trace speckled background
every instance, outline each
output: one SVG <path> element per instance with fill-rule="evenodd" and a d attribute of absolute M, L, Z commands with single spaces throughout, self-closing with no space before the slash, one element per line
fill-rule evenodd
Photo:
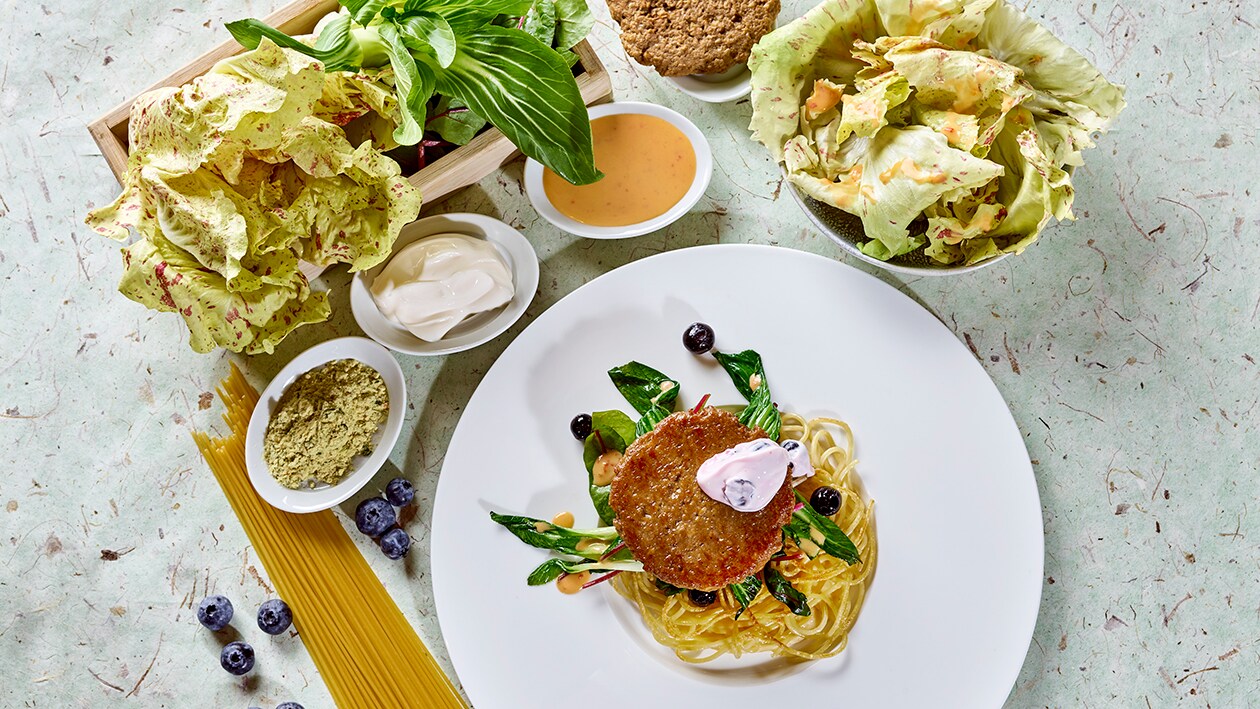
<path fill-rule="evenodd" d="M 1260 679 L 1260 508 L 1260 435 L 1256 431 L 1260 365 L 1256 114 L 1260 108 L 1260 3 L 1250 0 L 1175 3 L 1031 0 L 1027 9 L 1129 89 L 1130 107 L 1076 174 L 1078 222 L 1055 227 L 1028 253 L 966 278 L 904 281 L 879 273 L 942 319 L 983 363 L 1010 404 L 1032 457 L 1044 508 L 1046 568 L 1040 619 L 1010 706 L 1243 706 Z M 358 333 L 347 304 L 344 269 L 325 276 L 336 311 L 331 321 L 298 331 L 271 357 L 193 354 L 180 318 L 148 311 L 118 295 L 119 249 L 80 225 L 85 210 L 110 201 L 119 189 L 84 127 L 90 119 L 226 38 L 223 21 L 266 14 L 279 2 L 237 0 L 82 3 L 0 4 L 0 275 L 0 678 L 0 704 L 17 707 L 240 706 L 298 700 L 311 709 L 332 704 L 298 638 L 267 639 L 250 627 L 253 610 L 270 592 L 267 577 L 189 437 L 190 429 L 217 426 L 218 407 L 209 393 L 234 358 L 261 385 L 298 351 L 333 336 Z M 603 9 L 592 41 L 612 72 L 617 96 L 667 104 L 690 115 L 711 138 L 718 166 L 707 196 L 691 214 L 664 232 L 622 242 L 588 242 L 559 233 L 535 215 L 518 188 L 522 165 L 513 164 L 440 207 L 494 214 L 525 231 L 543 259 L 540 292 L 523 323 L 476 351 L 441 359 L 400 358 L 409 378 L 413 402 L 391 464 L 419 484 L 420 513 L 407 527 L 418 543 L 406 564 L 388 563 L 367 543 L 363 549 L 410 620 L 445 664 L 428 582 L 428 510 L 446 443 L 464 403 L 488 366 L 528 321 L 578 285 L 618 265 L 663 250 L 713 242 L 767 242 L 847 259 L 807 225 L 762 149 L 747 138 L 748 105 L 699 105 L 643 68 L 629 65 Z M 217 640 L 197 625 L 192 608 L 206 592 L 227 593 L 237 604 L 242 632 L 259 650 L 259 668 L 248 682 L 232 679 L 216 667 Z"/>

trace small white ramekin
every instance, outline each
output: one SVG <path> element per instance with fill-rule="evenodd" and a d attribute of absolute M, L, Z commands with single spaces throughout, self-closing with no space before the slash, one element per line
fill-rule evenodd
<path fill-rule="evenodd" d="M 690 188 L 678 202 L 663 214 L 643 222 L 621 226 L 593 226 L 573 219 L 561 213 L 550 201 L 543 186 L 544 165 L 532 159 L 527 160 L 524 173 L 525 191 L 536 211 L 550 223 L 571 234 L 594 239 L 618 239 L 644 235 L 660 230 L 678 220 L 692 208 L 704 194 L 712 175 L 713 163 L 709 144 L 699 129 L 689 120 L 675 111 L 655 104 L 636 102 L 618 102 L 591 107 L 588 112 L 591 120 L 610 115 L 623 114 L 637 114 L 657 117 L 667 121 L 682 132 L 690 141 L 696 157 L 696 173 Z"/>

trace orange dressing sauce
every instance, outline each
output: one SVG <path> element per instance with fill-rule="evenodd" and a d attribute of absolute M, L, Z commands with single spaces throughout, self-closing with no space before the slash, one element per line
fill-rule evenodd
<path fill-rule="evenodd" d="M 623 454 L 615 450 L 608 450 L 597 458 L 592 467 L 592 481 L 595 485 L 599 486 L 610 485 L 615 475 L 615 466 L 623 459 Z"/>
<path fill-rule="evenodd" d="M 690 141 L 681 131 L 664 119 L 640 114 L 615 114 L 594 119 L 591 123 L 596 167 L 605 174 L 596 184 L 574 186 L 548 169 L 543 170 L 543 188 L 552 205 L 563 214 L 577 221 L 594 226 L 625 226 L 649 220 L 665 213 L 685 196 L 696 176 L 696 156 Z"/>
<path fill-rule="evenodd" d="M 556 514 L 551 521 L 553 525 L 561 527 L 572 528 L 575 521 L 574 515 L 570 512 L 566 511 Z"/>
<path fill-rule="evenodd" d="M 556 583 L 558 588 L 562 593 L 570 595 L 575 594 L 581 591 L 583 585 L 589 581 L 591 575 L 589 571 L 583 571 L 576 574 L 568 574 L 560 577 Z"/>

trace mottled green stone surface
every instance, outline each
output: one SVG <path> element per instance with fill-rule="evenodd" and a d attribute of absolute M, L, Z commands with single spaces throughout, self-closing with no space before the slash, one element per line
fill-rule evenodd
<path fill-rule="evenodd" d="M 1257 119 L 1260 102 L 1260 2 L 1184 3 L 1030 0 L 1029 10 L 1129 89 L 1130 107 L 1076 174 L 1078 222 L 1053 228 L 1026 254 L 965 278 L 907 281 L 881 275 L 934 312 L 977 354 L 1010 404 L 1032 457 L 1044 508 L 1046 573 L 1037 632 L 1009 701 L 1010 706 L 1247 706 L 1260 677 L 1260 435 L 1256 430 L 1260 377 L 1260 282 Z M 309 708 L 331 706 L 329 697 L 297 637 L 266 638 L 253 627 L 252 614 L 269 592 L 267 577 L 188 434 L 194 428 L 216 427 L 219 408 L 208 393 L 235 358 L 260 385 L 300 350 L 333 336 L 358 333 L 347 304 L 345 270 L 328 274 L 335 317 L 291 336 L 272 357 L 193 354 L 177 316 L 151 313 L 114 292 L 121 267 L 117 245 L 94 236 L 80 224 L 86 209 L 112 200 L 119 189 L 83 126 L 98 114 L 228 37 L 222 21 L 267 13 L 278 3 L 254 0 L 4 3 L 0 13 L 0 362 L 0 705 L 16 707 L 243 707 L 296 699 Z M 708 194 L 690 215 L 663 233 L 621 242 L 591 242 L 560 234 L 535 215 L 520 191 L 518 162 L 440 207 L 494 214 L 526 232 L 543 260 L 541 289 L 524 323 L 476 351 L 441 359 L 402 358 L 413 400 L 392 464 L 417 483 L 420 512 L 407 528 L 418 542 L 405 565 L 386 561 L 369 543 L 362 548 L 410 620 L 445 664 L 428 578 L 428 519 L 442 453 L 466 399 L 493 360 L 528 321 L 579 285 L 616 266 L 664 250 L 715 242 L 767 242 L 847 259 L 812 229 L 785 193 L 765 152 L 747 138 L 748 105 L 698 105 L 644 68 L 629 65 L 603 9 L 592 41 L 611 70 L 618 97 L 664 103 L 688 114 L 710 137 L 718 165 Z M 194 621 L 195 603 L 208 592 L 227 593 L 239 608 L 236 626 L 258 649 L 258 667 L 250 681 L 236 680 L 217 668 L 218 642 Z M 984 435 L 953 421 L 961 437 Z"/>

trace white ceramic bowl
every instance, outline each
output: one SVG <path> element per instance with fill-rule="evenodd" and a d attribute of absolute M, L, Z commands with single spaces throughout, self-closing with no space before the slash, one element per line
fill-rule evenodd
<path fill-rule="evenodd" d="M 748 96 L 751 92 L 751 73 L 746 64 L 739 64 L 720 74 L 704 75 L 699 74 L 666 78 L 682 92 L 696 99 L 710 103 L 725 103 L 735 101 Z"/>
<path fill-rule="evenodd" d="M 970 265 L 945 266 L 938 264 L 920 250 L 885 262 L 861 252 L 860 244 L 868 241 L 860 218 L 811 197 L 789 182 L 788 191 L 816 228 L 855 258 L 885 270 L 905 276 L 944 276 L 970 273 L 995 264 L 1011 255 L 1007 253 Z"/>
<path fill-rule="evenodd" d="M 346 337 L 328 341 L 310 348 L 300 354 L 281 370 L 262 393 L 250 419 L 246 437 L 245 456 L 250 481 L 261 497 L 274 507 L 292 513 L 307 513 L 328 509 L 347 499 L 366 485 L 387 460 L 398 438 L 403 421 L 406 402 L 406 387 L 401 368 L 392 355 L 378 344 L 361 337 Z M 373 438 L 373 451 L 369 456 L 356 458 L 353 470 L 335 485 L 319 484 L 313 488 L 305 486 L 290 489 L 280 485 L 270 473 L 263 455 L 263 442 L 267 426 L 283 392 L 301 375 L 329 362 L 342 359 L 355 359 L 375 369 L 385 382 L 389 399 L 388 417 Z"/>
<path fill-rule="evenodd" d="M 555 208 L 547 196 L 543 184 L 544 165 L 532 159 L 527 160 L 524 173 L 525 190 L 533 206 L 544 219 L 566 232 L 593 239 L 617 239 L 643 235 L 657 231 L 677 221 L 697 203 L 707 188 L 712 174 L 713 164 L 710 147 L 702 133 L 694 124 L 677 112 L 655 104 L 636 102 L 618 102 L 591 107 L 588 112 L 591 120 L 610 115 L 623 114 L 639 114 L 657 117 L 666 120 L 683 133 L 691 142 L 696 158 L 696 174 L 691 186 L 678 203 L 659 216 L 640 223 L 622 226 L 593 226 L 568 217 Z"/>
<path fill-rule="evenodd" d="M 450 213 L 423 218 L 404 227 L 395 243 L 394 252 L 419 239 L 434 235 L 456 233 L 483 239 L 491 243 L 507 263 L 513 276 L 514 294 L 512 300 L 498 308 L 471 316 L 452 329 L 442 340 L 428 343 L 383 316 L 370 291 L 373 280 L 384 270 L 388 261 L 356 274 L 351 283 L 350 297 L 352 311 L 357 322 L 367 335 L 380 344 L 401 353 L 424 356 L 443 355 L 470 349 L 486 342 L 505 331 L 522 316 L 535 295 L 539 279 L 539 267 L 536 253 L 527 239 L 519 232 L 502 221 L 484 215 L 468 213 Z"/>

